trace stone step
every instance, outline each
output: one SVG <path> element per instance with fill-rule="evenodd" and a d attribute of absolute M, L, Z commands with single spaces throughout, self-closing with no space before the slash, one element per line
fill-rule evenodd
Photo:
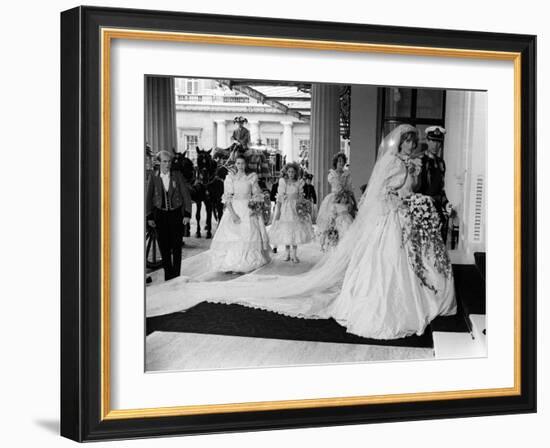
<path fill-rule="evenodd" d="M 441 332 L 435 331 L 433 333 L 434 349 L 435 358 L 440 359 L 452 359 L 476 357 L 483 357 L 487 355 L 486 350 L 486 346 L 482 340 L 474 337 L 473 338 L 471 333 L 461 332 Z"/>
<path fill-rule="evenodd" d="M 486 345 L 487 334 L 486 333 L 486 315 L 482 314 L 470 314 L 469 317 L 471 323 L 472 329 L 472 333 L 474 337 Z"/>

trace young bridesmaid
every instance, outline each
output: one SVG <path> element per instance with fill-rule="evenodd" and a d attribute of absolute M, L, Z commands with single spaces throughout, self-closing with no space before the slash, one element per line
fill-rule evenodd
<path fill-rule="evenodd" d="M 297 211 L 297 203 L 299 199 L 303 197 L 303 189 L 304 183 L 299 177 L 299 166 L 295 163 L 290 163 L 285 166 L 285 176 L 280 178 L 279 182 L 274 220 L 269 232 L 269 236 L 270 242 L 273 246 L 284 245 L 286 250 L 284 260 L 298 263 L 297 250 L 297 246 L 312 241 L 314 234 L 310 216 L 300 217 Z"/>
<path fill-rule="evenodd" d="M 317 212 L 317 197 L 314 185 L 312 184 L 313 174 L 307 173 L 303 176 L 305 181 L 304 190 L 304 197 L 311 202 L 312 208 L 311 218 L 312 220 L 312 224 L 315 224 L 316 220 Z"/>
<path fill-rule="evenodd" d="M 333 168 L 329 170 L 328 177 L 328 182 L 332 190 L 322 201 L 318 211 L 316 223 L 320 243 L 323 251 L 333 249 L 339 240 L 341 240 L 353 222 L 354 217 L 355 201 L 353 194 L 350 171 L 345 168 L 348 159 L 344 153 L 339 153 L 334 156 L 332 163 Z M 336 241 L 331 240 L 331 233 L 336 232 L 337 236 Z"/>

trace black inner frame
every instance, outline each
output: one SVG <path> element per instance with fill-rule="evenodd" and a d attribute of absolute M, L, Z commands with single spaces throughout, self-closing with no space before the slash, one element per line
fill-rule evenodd
<path fill-rule="evenodd" d="M 61 435 L 79 441 L 290 428 L 532 412 L 536 411 L 536 71 L 536 36 L 324 22 L 91 7 L 78 7 L 61 13 L 61 200 L 63 205 L 61 217 Z M 101 391 L 100 360 L 101 302 L 100 127 L 100 27 L 306 39 L 516 52 L 521 53 L 521 279 L 521 395 L 513 396 L 286 410 L 112 420 L 100 420 Z"/>

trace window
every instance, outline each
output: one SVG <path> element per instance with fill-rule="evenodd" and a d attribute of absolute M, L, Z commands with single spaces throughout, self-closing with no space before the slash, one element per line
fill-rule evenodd
<path fill-rule="evenodd" d="M 381 98 L 380 104 L 381 106 L 381 122 L 379 128 L 379 141 L 396 127 L 401 124 L 406 123 L 416 126 L 419 130 L 422 138 L 423 132 L 426 127 L 434 125 L 444 126 L 445 118 L 445 104 L 446 94 L 445 90 L 437 89 L 423 89 L 395 88 L 380 88 Z"/>
<path fill-rule="evenodd" d="M 299 139 L 298 142 L 299 153 L 298 156 L 298 160 L 301 166 L 303 167 L 307 170 L 309 167 L 309 160 L 310 140 L 308 139 Z"/>
<path fill-rule="evenodd" d="M 299 155 L 301 157 L 307 157 L 310 147 L 310 140 L 308 139 L 299 139 L 298 141 Z"/>
<path fill-rule="evenodd" d="M 180 128 L 178 131 L 178 152 L 183 153 L 187 150 L 187 157 L 195 163 L 197 158 L 196 147 L 199 146 L 200 148 L 200 131 L 193 131 L 187 130 Z"/>
<path fill-rule="evenodd" d="M 279 139 L 277 138 L 268 138 L 270 137 L 266 138 L 266 145 L 276 150 L 280 149 L 279 148 Z"/>
<path fill-rule="evenodd" d="M 199 80 L 190 78 L 176 78 L 175 82 L 176 88 L 179 94 L 187 95 L 192 94 L 197 94 L 199 90 Z"/>
<path fill-rule="evenodd" d="M 199 81 L 196 79 L 187 79 L 186 82 L 186 89 L 185 93 L 190 94 L 195 94 L 198 92 L 199 88 Z"/>

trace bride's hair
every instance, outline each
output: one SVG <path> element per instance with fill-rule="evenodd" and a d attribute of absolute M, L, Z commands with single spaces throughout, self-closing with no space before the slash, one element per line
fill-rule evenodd
<path fill-rule="evenodd" d="M 418 133 L 414 131 L 408 131 L 410 132 L 406 132 L 401 135 L 399 144 L 398 148 L 398 152 L 401 152 L 401 147 L 404 142 L 408 140 L 412 140 L 414 142 L 415 148 L 418 144 Z"/>

